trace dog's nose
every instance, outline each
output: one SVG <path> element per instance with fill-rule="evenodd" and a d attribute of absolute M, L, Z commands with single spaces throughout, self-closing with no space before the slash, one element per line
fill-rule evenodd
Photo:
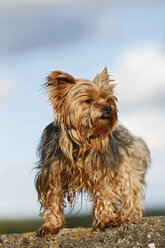
<path fill-rule="evenodd" d="M 105 114 L 109 114 L 107 115 L 111 114 L 112 110 L 112 108 L 107 106 L 106 105 L 103 109 Z"/>

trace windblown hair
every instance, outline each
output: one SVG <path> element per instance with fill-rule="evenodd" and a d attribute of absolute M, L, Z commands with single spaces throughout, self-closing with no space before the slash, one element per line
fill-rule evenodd
<path fill-rule="evenodd" d="M 144 184 L 145 186 L 144 176 L 150 160 L 149 150 L 143 140 L 132 135 L 122 125 L 118 125 L 117 108 L 116 103 L 117 99 L 114 94 L 114 85 L 110 79 L 106 67 L 104 71 L 96 76 L 93 82 L 83 79 L 75 79 L 69 74 L 58 71 L 54 71 L 48 76 L 48 80 L 45 85 L 55 113 L 55 117 L 54 122 L 48 125 L 44 131 L 41 140 L 38 151 L 40 159 L 38 165 L 38 171 L 35 182 L 39 200 L 43 211 L 45 222 L 38 232 L 40 236 L 50 233 L 57 233 L 65 223 L 63 215 L 63 209 L 65 206 L 65 196 L 72 207 L 76 194 L 86 192 L 93 196 L 93 207 L 92 211 L 94 219 L 93 224 L 93 228 L 99 227 L 101 230 L 108 226 L 116 226 L 128 221 L 132 221 L 142 216 L 143 202 L 145 194 Z"/>

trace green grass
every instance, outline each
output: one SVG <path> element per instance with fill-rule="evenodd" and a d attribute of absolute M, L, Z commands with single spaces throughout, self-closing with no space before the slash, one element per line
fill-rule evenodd
<path fill-rule="evenodd" d="M 43 221 L 41 217 L 41 220 L 36 219 L 22 220 L 0 220 L 0 234 L 7 233 L 17 233 L 32 232 L 37 230 L 41 225 Z M 90 216 L 73 216 L 69 217 L 66 217 L 67 225 L 66 227 L 70 228 L 75 227 L 81 226 L 84 227 L 90 227 L 92 224 L 92 217 Z"/>
<path fill-rule="evenodd" d="M 165 216 L 165 209 L 157 209 L 159 210 L 153 209 L 149 209 L 145 211 L 144 211 L 143 215 L 144 217 L 153 216 Z"/>
<path fill-rule="evenodd" d="M 38 220 L 33 220 L 34 219 L 30 220 L 0 220 L 0 234 L 7 233 L 20 233 L 33 231 L 37 230 L 40 225 L 41 225 L 42 221 Z"/>
<path fill-rule="evenodd" d="M 42 223 L 42 217 L 41 220 L 36 219 L 22 220 L 0 220 L 0 234 L 7 233 L 20 233 L 36 231 L 41 225 Z M 90 216 L 69 216 L 71 217 L 66 217 L 67 225 L 66 227 L 70 228 L 75 227 L 81 226 L 84 227 L 91 227 L 92 223 L 92 217 Z M 161 210 L 148 210 L 144 212 L 144 216 L 165 216 L 165 210 L 163 209 Z"/>

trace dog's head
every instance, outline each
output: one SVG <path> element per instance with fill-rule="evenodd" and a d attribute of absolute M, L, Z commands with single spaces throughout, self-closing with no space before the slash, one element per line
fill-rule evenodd
<path fill-rule="evenodd" d="M 84 79 L 76 79 L 70 75 L 61 71 L 55 71 L 51 72 L 45 85 L 48 91 L 49 97 L 53 105 L 53 108 L 56 116 L 56 120 L 67 130 L 73 130 L 73 132 L 79 130 L 79 133 L 83 139 L 95 138 L 96 137 L 101 136 L 105 137 L 109 133 L 113 131 L 117 124 L 117 115 L 116 98 L 114 94 L 114 84 L 111 83 L 112 80 L 110 80 L 107 69 L 105 68 L 102 73 L 98 74 L 93 81 L 91 81 Z"/>

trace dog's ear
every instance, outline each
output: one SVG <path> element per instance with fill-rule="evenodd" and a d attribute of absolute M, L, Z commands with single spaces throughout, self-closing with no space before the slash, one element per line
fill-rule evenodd
<path fill-rule="evenodd" d="M 108 70 L 106 66 L 103 71 L 101 73 L 97 74 L 93 81 L 97 86 L 103 84 L 110 84 L 108 83 L 114 81 L 115 80 L 111 80 L 109 74 L 108 75 Z"/>
<path fill-rule="evenodd" d="M 63 90 L 67 87 L 76 83 L 76 81 L 71 75 L 61 71 L 52 71 L 48 76 L 48 82 L 46 84 L 47 87 L 52 87 L 52 88 L 54 87 L 59 90 Z"/>
<path fill-rule="evenodd" d="M 52 103 L 54 107 L 54 110 L 58 111 L 59 106 L 62 105 L 65 98 L 69 91 L 76 83 L 76 81 L 71 75 L 61 71 L 53 71 L 48 75 L 47 79 L 48 79 L 46 83 L 45 82 L 45 86 L 48 92 L 49 98 Z"/>

